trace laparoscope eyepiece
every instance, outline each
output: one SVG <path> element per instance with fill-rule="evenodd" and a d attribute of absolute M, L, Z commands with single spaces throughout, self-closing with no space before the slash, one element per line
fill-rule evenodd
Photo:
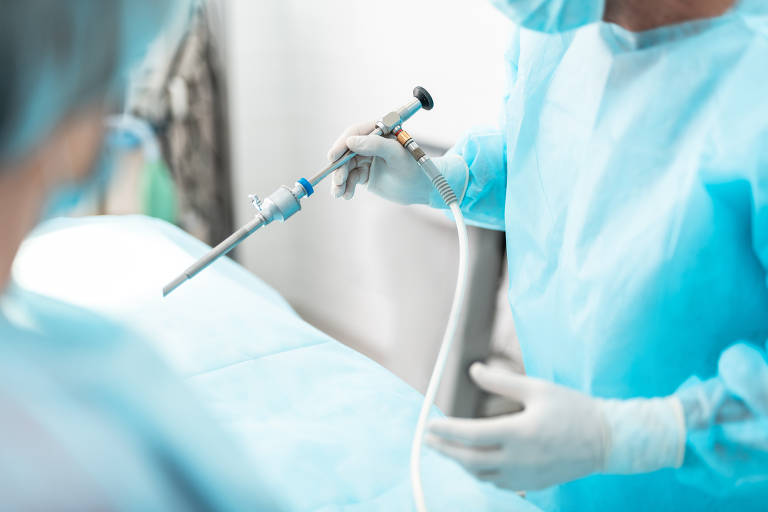
<path fill-rule="evenodd" d="M 413 91 L 413 96 L 417 98 L 420 102 L 424 110 L 431 110 L 434 105 L 433 99 L 427 90 L 420 86 L 416 86 Z"/>

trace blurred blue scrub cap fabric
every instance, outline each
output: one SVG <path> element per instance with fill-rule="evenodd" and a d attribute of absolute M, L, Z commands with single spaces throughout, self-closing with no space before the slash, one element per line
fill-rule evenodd
<path fill-rule="evenodd" d="M 146 53 L 149 46 L 172 16 L 181 12 L 188 3 L 168 0 L 25 0 L 4 3 L 0 24 L 0 68 L 3 77 L 0 81 L 0 163 L 21 158 L 40 142 L 69 114 L 83 106 L 102 103 L 106 100 L 117 101 L 125 88 L 128 72 Z"/>

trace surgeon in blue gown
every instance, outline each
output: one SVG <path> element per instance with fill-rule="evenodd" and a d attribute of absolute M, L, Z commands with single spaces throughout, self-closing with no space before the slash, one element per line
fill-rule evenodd
<path fill-rule="evenodd" d="M 108 168 L 102 155 L 103 119 L 123 93 L 127 70 L 139 60 L 167 21 L 184 12 L 183 2 L 152 0 L 24 0 L 3 3 L 0 18 L 0 148 L 0 297 L 0 510 L 282 510 L 258 472 L 229 438 L 223 435 L 154 352 L 140 338 L 82 309 L 17 288 L 10 280 L 11 266 L 21 240 L 43 218 L 65 210 L 104 180 Z"/>
<path fill-rule="evenodd" d="M 765 343 L 768 332 L 768 3 L 761 0 L 604 0 L 494 0 L 498 7 L 516 23 L 506 61 L 509 81 L 502 126 L 471 131 L 437 162 L 459 196 L 464 214 L 475 225 L 506 232 L 509 274 L 509 298 L 524 358 L 525 376 L 476 363 L 469 372 L 480 387 L 523 405 L 520 413 L 481 419 L 434 419 L 427 441 L 435 449 L 456 460 L 478 478 L 520 492 L 546 510 L 600 511 L 765 510 L 768 506 L 768 368 Z M 329 151 L 332 160 L 348 147 L 359 155 L 334 174 L 333 195 L 351 199 L 357 184 L 395 202 L 444 206 L 420 170 L 394 140 L 369 135 L 371 123 L 350 127 Z"/>

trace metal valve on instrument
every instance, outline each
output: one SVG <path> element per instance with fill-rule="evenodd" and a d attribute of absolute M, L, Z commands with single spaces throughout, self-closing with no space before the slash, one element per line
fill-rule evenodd
<path fill-rule="evenodd" d="M 262 211 L 262 203 L 259 197 L 255 194 L 249 194 L 248 197 L 252 204 L 258 211 Z"/>

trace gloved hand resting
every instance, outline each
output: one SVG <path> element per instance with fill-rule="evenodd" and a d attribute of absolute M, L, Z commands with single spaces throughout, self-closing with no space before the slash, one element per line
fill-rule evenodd
<path fill-rule="evenodd" d="M 328 158 L 331 162 L 337 159 L 348 149 L 358 154 L 334 172 L 332 179 L 331 193 L 333 197 L 343 197 L 350 200 L 354 195 L 356 185 L 368 184 L 368 189 L 378 195 L 392 201 L 403 204 L 428 204 L 432 185 L 417 163 L 403 147 L 394 139 L 368 134 L 376 128 L 375 122 L 371 121 L 347 128 L 328 152 Z"/>
<path fill-rule="evenodd" d="M 471 376 L 481 388 L 520 403 L 524 407 L 521 412 L 490 418 L 477 419 L 443 418 L 434 420 L 430 423 L 426 441 L 432 448 L 456 460 L 478 478 L 512 490 L 536 490 L 597 473 L 625 474 L 647 472 L 667 467 L 679 467 L 682 463 L 685 445 L 685 424 L 680 403 L 676 397 L 650 399 L 616 400 L 597 399 L 563 386 L 476 363 L 470 369 Z"/>

